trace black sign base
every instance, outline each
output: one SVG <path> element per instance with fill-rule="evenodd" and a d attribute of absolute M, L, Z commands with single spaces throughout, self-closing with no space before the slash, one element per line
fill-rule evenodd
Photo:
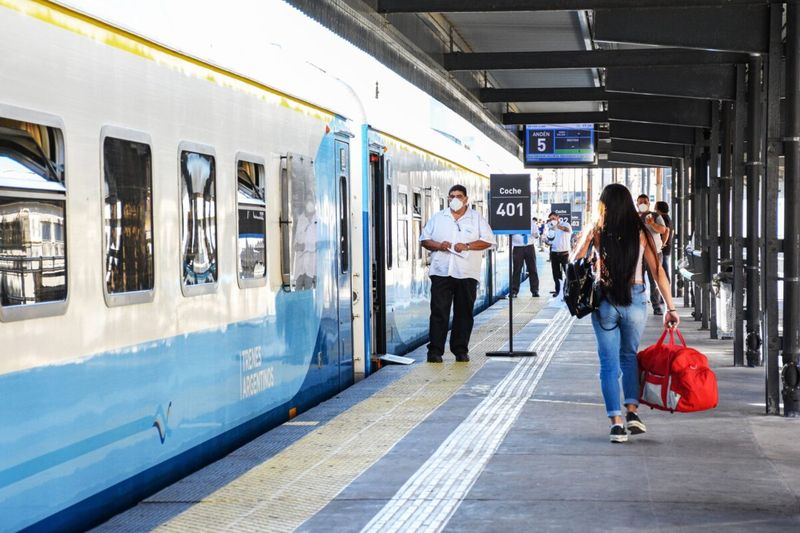
<path fill-rule="evenodd" d="M 488 357 L 533 357 L 537 356 L 537 353 L 532 351 L 492 351 L 485 354 Z"/>

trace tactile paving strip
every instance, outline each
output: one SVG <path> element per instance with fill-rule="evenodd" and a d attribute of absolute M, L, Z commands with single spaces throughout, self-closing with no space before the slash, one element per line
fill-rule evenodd
<path fill-rule="evenodd" d="M 470 363 L 419 364 L 404 376 L 340 414 L 321 427 L 309 426 L 293 427 L 294 430 L 309 431 L 307 435 L 260 464 L 254 465 L 238 452 L 211 467 L 224 469 L 226 461 L 239 458 L 232 467 L 242 474 L 209 495 L 206 490 L 192 491 L 190 477 L 183 484 L 185 489 L 159 501 L 166 505 L 188 504 L 194 491 L 199 496 L 191 507 L 159 527 L 160 531 L 291 531 L 323 507 L 362 472 L 378 460 L 403 437 L 450 397 L 486 362 L 485 352 L 501 349 L 507 338 L 507 302 L 500 302 L 487 312 L 491 319 L 477 322 L 473 332 Z M 515 332 L 521 330 L 546 303 L 546 299 L 519 299 L 515 308 Z"/>

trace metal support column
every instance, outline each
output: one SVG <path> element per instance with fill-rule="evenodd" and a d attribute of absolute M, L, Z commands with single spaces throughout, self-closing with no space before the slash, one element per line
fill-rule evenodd
<path fill-rule="evenodd" d="M 784 246 L 784 278 L 782 376 L 784 413 L 787 417 L 800 417 L 800 401 L 798 397 L 800 350 L 800 2 L 795 0 L 788 3 L 787 15 L 786 70 L 786 95 L 787 101 L 786 126 L 786 136 L 784 145 L 785 163 L 785 188 L 784 207 L 785 211 Z"/>
<path fill-rule="evenodd" d="M 671 207 L 673 231 L 672 239 L 670 243 L 671 251 L 671 276 L 670 281 L 673 292 L 673 298 L 682 295 L 683 291 L 681 287 L 677 282 L 678 278 L 677 273 L 677 266 L 678 262 L 683 255 L 681 251 L 682 247 L 681 208 L 682 196 L 680 168 L 679 160 L 675 159 L 673 163 L 671 177 Z"/>
<path fill-rule="evenodd" d="M 719 103 L 715 101 L 712 105 L 712 115 L 710 136 L 707 150 L 708 158 L 708 173 L 706 206 L 708 215 L 705 232 L 707 245 L 704 249 L 704 256 L 708 257 L 705 263 L 707 270 L 707 278 L 706 302 L 710 328 L 710 337 L 718 340 L 718 328 L 716 308 L 716 297 L 712 287 L 712 280 L 719 270 L 718 258 L 719 254 L 719 156 L 720 121 Z"/>
<path fill-rule="evenodd" d="M 721 157 L 719 183 L 720 203 L 719 223 L 720 247 L 720 260 L 730 266 L 729 262 L 732 256 L 731 208 L 732 159 L 732 142 L 734 113 L 733 102 L 722 102 L 720 139 L 721 147 Z"/>
<path fill-rule="evenodd" d="M 696 140 L 693 153 L 693 213 L 694 249 L 702 252 L 702 267 L 704 279 L 695 284 L 695 320 L 701 320 L 701 330 L 709 330 L 708 299 L 708 275 L 707 232 L 708 222 L 707 218 L 708 178 L 708 164 L 703 130 L 696 129 Z"/>
<path fill-rule="evenodd" d="M 744 268 L 744 241 L 743 237 L 745 169 L 744 164 L 744 135 L 746 120 L 746 71 L 744 65 L 736 65 L 736 100 L 734 104 L 734 120 L 732 154 L 732 236 L 733 282 L 734 312 L 734 365 L 741 366 L 745 365 L 744 344 L 744 287 L 745 283 Z"/>
<path fill-rule="evenodd" d="M 780 351 L 778 289 L 778 264 L 780 243 L 778 239 L 778 197 L 780 186 L 779 166 L 782 149 L 781 132 L 781 108 L 780 104 L 781 82 L 783 73 L 782 54 L 782 35 L 783 7 L 782 3 L 771 3 L 770 8 L 770 33 L 768 59 L 765 64 L 766 100 L 766 124 L 765 171 L 762 192 L 762 226 L 761 270 L 762 312 L 762 361 L 765 365 L 766 391 L 766 412 L 772 414 L 780 414 L 780 372 L 779 355 Z"/>
<path fill-rule="evenodd" d="M 690 227 L 690 203 L 691 195 L 689 185 L 689 173 L 690 166 L 687 161 L 688 148 L 684 148 L 685 154 L 679 161 L 681 188 L 679 229 L 680 233 L 680 259 L 686 258 L 686 247 L 689 243 Z M 690 299 L 691 287 L 690 283 L 683 278 L 681 282 L 684 302 L 684 307 L 688 307 L 693 304 Z"/>
<path fill-rule="evenodd" d="M 746 310 L 747 324 L 747 364 L 752 367 L 761 365 L 761 340 L 759 260 L 759 240 L 758 236 L 759 220 L 759 188 L 762 178 L 764 164 L 762 157 L 762 140 L 763 104 L 761 75 L 763 62 L 761 56 L 752 56 L 749 61 L 748 70 L 748 88 L 747 161 L 746 165 L 747 173 L 747 241 L 746 282 L 747 306 Z"/>

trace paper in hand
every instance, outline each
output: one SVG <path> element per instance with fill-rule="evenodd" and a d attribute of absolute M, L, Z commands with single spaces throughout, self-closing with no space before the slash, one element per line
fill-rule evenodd
<path fill-rule="evenodd" d="M 465 258 L 468 256 L 468 251 L 464 250 L 466 251 L 459 252 L 455 250 L 455 245 L 451 245 L 451 247 L 447 250 L 451 253 L 460 257 Z"/>

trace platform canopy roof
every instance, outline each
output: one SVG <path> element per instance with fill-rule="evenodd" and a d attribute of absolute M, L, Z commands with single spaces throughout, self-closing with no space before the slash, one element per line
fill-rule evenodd
<path fill-rule="evenodd" d="M 773 9 L 771 0 L 373 0 L 377 11 L 392 23 L 412 14 L 445 32 L 450 46 L 437 60 L 453 75 L 469 72 L 479 85 L 472 93 L 510 128 L 527 123 L 597 123 L 601 136 L 601 151 L 610 152 L 609 159 L 634 164 L 663 163 L 682 150 L 680 146 L 697 142 L 696 131 L 712 127 L 712 102 L 735 100 L 749 60 L 755 55 L 765 55 L 769 49 L 770 24 L 780 27 L 780 9 Z"/>

